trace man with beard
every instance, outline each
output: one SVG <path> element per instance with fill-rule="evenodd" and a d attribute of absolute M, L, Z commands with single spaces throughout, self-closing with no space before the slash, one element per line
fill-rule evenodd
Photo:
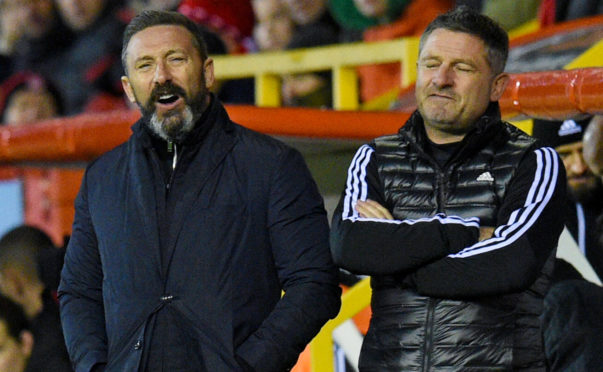
<path fill-rule="evenodd" d="M 583 279 L 582 275 L 563 259 L 557 259 L 553 279 L 555 283 L 545 297 L 542 319 L 545 350 L 551 371 L 584 371 L 599 370 L 603 364 L 603 319 L 600 315 L 603 310 L 603 289 L 599 286 Z M 586 258 L 599 278 L 603 278 L 603 246 L 601 242 L 603 228 L 603 187 L 600 178 L 588 167 L 583 155 L 583 137 L 593 120 L 589 118 L 582 120 L 548 121 L 534 120 L 533 135 L 556 148 L 562 159 L 567 173 L 569 198 L 566 212 L 566 226 L 579 249 Z"/>
<path fill-rule="evenodd" d="M 359 366 L 362 371 L 455 371 L 465 370 L 544 371 L 546 367 L 541 338 L 539 317 L 554 262 L 557 241 L 564 224 L 558 211 L 565 203 L 565 174 L 558 155 L 512 125 L 501 120 L 498 102 L 508 81 L 504 68 L 508 52 L 508 35 L 492 20 L 467 7 L 460 7 L 435 18 L 427 27 L 419 43 L 416 90 L 418 108 L 396 134 L 380 137 L 359 149 L 349 168 L 347 184 L 333 218 L 331 242 L 335 262 L 353 273 L 371 275 L 372 297 L 372 318 L 361 349 Z"/>
<path fill-rule="evenodd" d="M 121 79 L 128 98 L 139 105 L 143 116 L 135 125 L 130 140 L 88 165 L 76 203 L 76 214 L 59 287 L 62 321 L 68 350 L 76 371 L 283 371 L 293 366 L 299 354 L 327 320 L 337 314 L 340 304 L 340 290 L 328 246 L 328 224 L 320 195 L 300 154 L 282 143 L 234 124 L 210 90 L 214 80 L 213 63 L 195 24 L 179 13 L 146 10 L 133 19 L 124 33 L 122 55 L 126 75 Z"/>
<path fill-rule="evenodd" d="M 598 239 L 601 232 L 603 205 L 603 186 L 600 178 L 596 176 L 586 163 L 582 153 L 583 147 L 582 139 L 591 121 L 591 117 L 583 120 L 548 121 L 544 120 L 534 120 L 533 136 L 554 147 L 561 157 L 566 170 L 569 196 L 566 213 L 566 226 L 582 253 L 590 263 L 599 278 L 603 278 L 603 249 Z M 580 279 L 579 274 L 571 272 L 563 262 L 559 262 L 556 269 L 555 276 L 556 280 L 570 279 L 573 275 Z"/>

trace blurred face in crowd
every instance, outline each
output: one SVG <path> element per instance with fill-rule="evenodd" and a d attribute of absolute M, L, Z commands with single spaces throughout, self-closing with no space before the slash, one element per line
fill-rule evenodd
<path fill-rule="evenodd" d="M 281 1 L 277 0 L 254 0 L 252 4 L 257 21 L 253 31 L 255 40 L 260 50 L 264 51 L 279 50 L 283 50 L 291 40 L 294 30 L 294 23 L 288 11 Z"/>
<path fill-rule="evenodd" d="M 190 32 L 182 26 L 172 25 L 160 25 L 146 28 L 134 35 L 130 40 L 126 50 L 126 67 L 127 76 L 122 77 L 122 83 L 129 100 L 138 104 L 144 117 L 148 119 L 154 133 L 167 140 L 180 141 L 193 129 L 195 120 L 199 118 L 209 103 L 210 98 L 208 93 L 214 81 L 213 62 L 209 57 L 204 62 Z"/>
<path fill-rule="evenodd" d="M 43 87 L 23 87 L 13 93 L 7 103 L 3 117 L 5 125 L 14 126 L 18 126 L 24 124 L 31 123 L 51 118 L 58 115 L 58 110 L 57 103 L 54 97 L 48 90 Z"/>
<path fill-rule="evenodd" d="M 371 18 L 377 18 L 381 17 L 385 15 L 387 10 L 387 0 L 354 0 L 354 4 L 358 11 L 365 16 Z"/>
<path fill-rule="evenodd" d="M 287 106 L 301 106 L 318 107 L 329 106 L 331 102 L 330 95 L 330 89 L 326 89 L 329 82 L 319 74 L 311 73 L 300 74 L 284 75 L 282 81 L 282 92 L 283 104 Z"/>
<path fill-rule="evenodd" d="M 32 39 L 36 39 L 41 37 L 48 32 L 54 23 L 53 4 L 52 0 L 0 0 L 0 20 L 3 32 L 14 32 L 27 38 Z"/>
<path fill-rule="evenodd" d="M 589 168 L 583 158 L 583 146 L 582 142 L 575 142 L 566 145 L 558 146 L 556 150 L 562 158 L 566 171 L 568 183 L 572 194 L 578 202 L 586 204 L 593 202 L 600 203 L 603 192 L 601 181 Z"/>
<path fill-rule="evenodd" d="M 56 0 L 59 12 L 64 22 L 72 29 L 76 31 L 84 30 L 94 23 L 102 13 L 108 0 Z"/>
<path fill-rule="evenodd" d="M 327 0 L 283 0 L 287 7 L 294 22 L 301 25 L 311 23 L 319 19 L 323 15 L 326 10 L 327 4 Z"/>
<path fill-rule="evenodd" d="M 436 143 L 459 142 L 473 126 L 475 122 L 486 110 L 491 101 L 498 101 L 504 90 L 509 77 L 505 74 L 494 75 L 487 59 L 487 50 L 483 40 L 470 34 L 442 29 L 436 29 L 429 35 L 420 51 L 417 66 L 416 98 L 419 110 L 424 120 L 426 132 L 430 139 Z"/>
<path fill-rule="evenodd" d="M 24 331 L 19 340 L 15 339 L 9 332 L 5 321 L 0 319 L 0 372 L 20 372 L 24 371 L 33 345 L 33 341 L 31 333 Z"/>

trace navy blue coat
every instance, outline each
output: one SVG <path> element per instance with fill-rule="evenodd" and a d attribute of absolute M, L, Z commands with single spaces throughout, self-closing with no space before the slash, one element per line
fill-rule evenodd
<path fill-rule="evenodd" d="M 210 126 L 193 151 L 184 152 L 185 172 L 175 171 L 171 189 L 172 215 L 166 239 L 159 237 L 159 223 L 157 194 L 166 185 L 156 177 L 159 165 L 141 120 L 132 127 L 134 133 L 126 143 L 107 153 L 88 166 L 76 203 L 76 213 L 72 235 L 67 250 L 59 291 L 62 321 L 68 350 L 76 371 L 89 371 L 94 364 L 106 362 L 108 371 L 134 371 L 140 369 L 141 356 L 148 347 L 149 318 L 165 311 L 189 337 L 182 349 L 190 354 L 187 362 L 191 371 L 240 371 L 246 363 L 256 371 L 282 371 L 291 367 L 307 343 L 314 337 L 325 322 L 337 314 L 340 304 L 340 292 L 328 245 L 328 226 L 321 196 L 300 154 L 282 143 L 231 122 L 222 106 L 214 99 L 200 124 Z M 162 267 L 161 249 L 168 249 L 169 263 Z"/>

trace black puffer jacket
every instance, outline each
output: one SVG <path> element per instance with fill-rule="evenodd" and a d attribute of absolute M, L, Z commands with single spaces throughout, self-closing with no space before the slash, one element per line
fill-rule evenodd
<path fill-rule="evenodd" d="M 353 272 L 373 275 L 373 318 L 362 349 L 360 365 L 362 371 L 541 370 L 545 369 L 538 318 L 548 283 L 557 240 L 563 225 L 562 216 L 557 213 L 565 198 L 565 177 L 561 161 L 552 149 L 538 147 L 534 140 L 510 125 L 500 121 L 497 108 L 493 106 L 466 137 L 447 163 L 441 167 L 426 151 L 427 141 L 420 114 L 416 112 L 397 135 L 380 138 L 359 150 L 350 167 L 348 183 L 333 221 L 332 248 L 336 263 Z M 369 219 L 360 217 L 354 209 L 355 201 L 374 199 L 389 209 L 396 220 Z M 496 227 L 493 237 L 478 243 L 479 227 Z"/>

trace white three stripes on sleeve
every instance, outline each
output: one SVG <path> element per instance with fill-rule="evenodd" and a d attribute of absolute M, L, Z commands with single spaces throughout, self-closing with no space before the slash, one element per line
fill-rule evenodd
<path fill-rule="evenodd" d="M 371 218 L 361 218 L 355 208 L 357 200 L 366 200 L 368 193 L 368 185 L 366 179 L 366 171 L 372 155 L 375 151 L 369 145 L 364 145 L 359 148 L 351 162 L 348 172 L 346 187 L 344 198 L 342 217 L 343 220 L 358 221 L 366 221 L 397 224 L 406 224 L 411 225 L 416 223 L 437 221 L 444 224 L 460 224 L 468 226 L 479 227 L 479 218 L 475 217 L 466 219 L 456 216 L 446 216 L 442 214 L 438 214 L 432 217 L 416 219 L 417 220 L 394 220 Z"/>
<path fill-rule="evenodd" d="M 448 257 L 455 258 L 464 258 L 484 253 L 503 248 L 513 243 L 527 232 L 536 222 L 551 199 L 555 190 L 559 171 L 559 163 L 558 158 L 555 152 L 552 148 L 546 147 L 535 150 L 537 161 L 537 167 L 535 171 L 534 178 L 530 190 L 522 207 L 512 212 L 509 219 L 506 224 L 498 227 L 495 232 L 493 237 L 482 241 L 464 249 L 458 253 L 449 255 Z"/>

